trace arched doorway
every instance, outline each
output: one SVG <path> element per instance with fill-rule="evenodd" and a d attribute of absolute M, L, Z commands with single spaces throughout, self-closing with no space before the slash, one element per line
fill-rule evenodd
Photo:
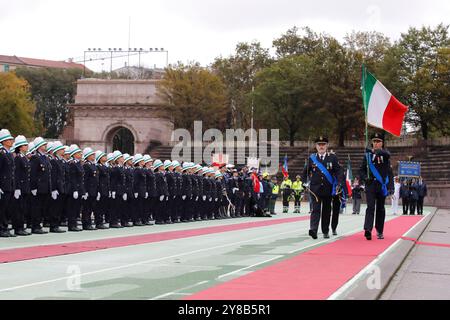
<path fill-rule="evenodd" d="M 123 153 L 127 153 L 134 156 L 135 140 L 133 133 L 128 129 L 124 127 L 119 127 L 113 130 L 112 130 L 109 136 L 110 138 L 109 142 L 110 142 L 112 146 L 112 150 L 118 150 Z"/>

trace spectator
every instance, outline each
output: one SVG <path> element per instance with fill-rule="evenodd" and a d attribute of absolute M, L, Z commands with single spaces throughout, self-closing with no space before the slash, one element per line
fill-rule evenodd
<path fill-rule="evenodd" d="M 418 186 L 418 196 L 417 207 L 418 215 L 423 215 L 423 207 L 424 199 L 427 195 L 427 186 L 423 180 L 421 176 L 419 179 Z"/>
<path fill-rule="evenodd" d="M 392 196 L 392 210 L 394 215 L 397 215 L 398 211 L 398 207 L 400 196 L 400 191 L 401 185 L 398 177 L 395 177 L 394 180 L 394 193 Z"/>
<path fill-rule="evenodd" d="M 352 188 L 353 208 L 353 214 L 360 214 L 360 209 L 362 198 L 362 193 L 364 189 L 364 187 L 360 185 L 359 178 L 355 178 Z"/>
<path fill-rule="evenodd" d="M 402 185 L 401 186 L 400 191 L 400 195 L 402 199 L 403 213 L 403 215 L 407 215 L 408 214 L 409 204 L 409 198 L 410 198 L 408 181 L 406 180 L 404 180 Z"/>

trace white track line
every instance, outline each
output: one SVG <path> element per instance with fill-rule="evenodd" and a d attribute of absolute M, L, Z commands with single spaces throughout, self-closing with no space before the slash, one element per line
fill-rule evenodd
<path fill-rule="evenodd" d="M 286 234 L 299 233 L 299 229 L 294 231 L 291 231 L 258 238 L 251 239 L 232 243 L 227 244 L 213 247 L 200 249 L 192 251 L 174 255 L 160 258 L 152 259 L 130 264 L 115 267 L 107 268 L 85 273 L 78 275 L 81 277 L 86 276 L 112 271 L 128 268 L 145 264 L 153 262 L 160 261 L 173 258 L 180 257 L 202 252 L 223 248 L 229 247 L 245 243 L 267 239 L 280 236 Z M 25 288 L 40 285 L 66 280 L 73 276 L 66 276 L 59 278 L 37 282 L 35 282 L 23 285 L 8 288 L 0 289 L 0 293 L 3 292 Z"/>

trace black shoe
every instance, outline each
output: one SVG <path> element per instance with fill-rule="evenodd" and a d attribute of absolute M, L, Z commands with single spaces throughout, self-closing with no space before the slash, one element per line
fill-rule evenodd
<path fill-rule="evenodd" d="M 156 221 L 155 224 L 160 225 L 162 225 L 167 224 L 163 221 Z"/>
<path fill-rule="evenodd" d="M 95 226 L 97 227 L 96 228 L 99 230 L 105 230 L 110 228 L 104 224 L 99 224 Z"/>
<path fill-rule="evenodd" d="M 335 230 L 332 231 L 333 236 L 336 236 L 337 235 L 337 231 Z"/>
<path fill-rule="evenodd" d="M 20 230 L 15 230 L 14 234 L 17 236 L 28 236 L 32 234 L 22 229 Z"/>
<path fill-rule="evenodd" d="M 117 224 L 112 224 L 111 223 L 110 228 L 123 228 L 123 226 L 119 224 L 115 223 Z"/>
<path fill-rule="evenodd" d="M 139 226 L 137 227 L 141 226 L 145 226 L 146 225 L 140 222 L 136 222 L 135 224 L 134 222 L 134 226 Z"/>
<path fill-rule="evenodd" d="M 317 238 L 317 233 L 312 230 L 309 230 L 309 234 L 313 239 L 317 239 L 318 237 Z"/>
<path fill-rule="evenodd" d="M 11 236 L 11 233 L 8 231 L 1 231 L 0 233 L 0 237 L 7 238 Z"/>
<path fill-rule="evenodd" d="M 97 229 L 97 228 L 91 225 L 85 225 L 87 226 L 83 226 L 83 230 L 90 231 L 98 230 Z"/>
<path fill-rule="evenodd" d="M 174 223 L 170 220 L 166 220 L 165 223 L 166 224 L 172 224 Z"/>
<path fill-rule="evenodd" d="M 67 227 L 68 226 L 68 222 L 61 222 L 60 225 L 62 227 Z"/>
<path fill-rule="evenodd" d="M 379 240 L 384 239 L 384 235 L 381 233 L 377 233 L 377 239 L 381 239 Z"/>
<path fill-rule="evenodd" d="M 43 227 L 50 228 L 51 225 L 49 224 L 51 223 L 45 222 L 44 221 Z"/>
<path fill-rule="evenodd" d="M 366 230 L 364 234 L 365 238 L 368 240 L 372 240 L 372 236 L 371 232 Z"/>
<path fill-rule="evenodd" d="M 44 229 L 39 228 L 41 229 L 33 229 L 32 232 L 34 234 L 46 234 L 49 232 L 42 230 Z"/>
<path fill-rule="evenodd" d="M 50 229 L 50 233 L 64 233 L 67 231 L 60 229 L 62 228 L 56 227 L 51 227 Z"/>
<path fill-rule="evenodd" d="M 69 227 L 68 230 L 70 232 L 79 232 L 83 231 L 83 229 L 77 226 L 72 226 L 74 227 Z"/>
<path fill-rule="evenodd" d="M 330 237 L 328 233 L 324 234 L 324 239 L 329 239 Z"/>

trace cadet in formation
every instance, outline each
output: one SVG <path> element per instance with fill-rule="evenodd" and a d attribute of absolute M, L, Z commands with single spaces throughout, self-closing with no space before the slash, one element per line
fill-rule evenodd
<path fill-rule="evenodd" d="M 25 137 L 20 135 L 14 138 L 7 129 L 1 129 L 0 134 L 0 237 L 28 236 L 32 234 L 61 233 L 67 232 L 61 227 L 66 227 L 69 232 L 91 231 L 112 228 L 140 227 L 156 224 L 168 224 L 217 219 L 248 217 L 256 215 L 260 212 L 254 209 L 255 202 L 260 209 L 267 209 L 272 192 L 265 175 L 261 181 L 260 193 L 254 192 L 254 184 L 247 167 L 243 167 L 238 170 L 226 165 L 215 168 L 187 162 L 153 160 L 150 155 L 137 154 L 133 156 L 117 151 L 107 154 L 102 151 L 89 148 L 80 149 L 75 143 L 67 147 L 60 142 L 48 142 L 40 136 L 29 143 Z"/>

